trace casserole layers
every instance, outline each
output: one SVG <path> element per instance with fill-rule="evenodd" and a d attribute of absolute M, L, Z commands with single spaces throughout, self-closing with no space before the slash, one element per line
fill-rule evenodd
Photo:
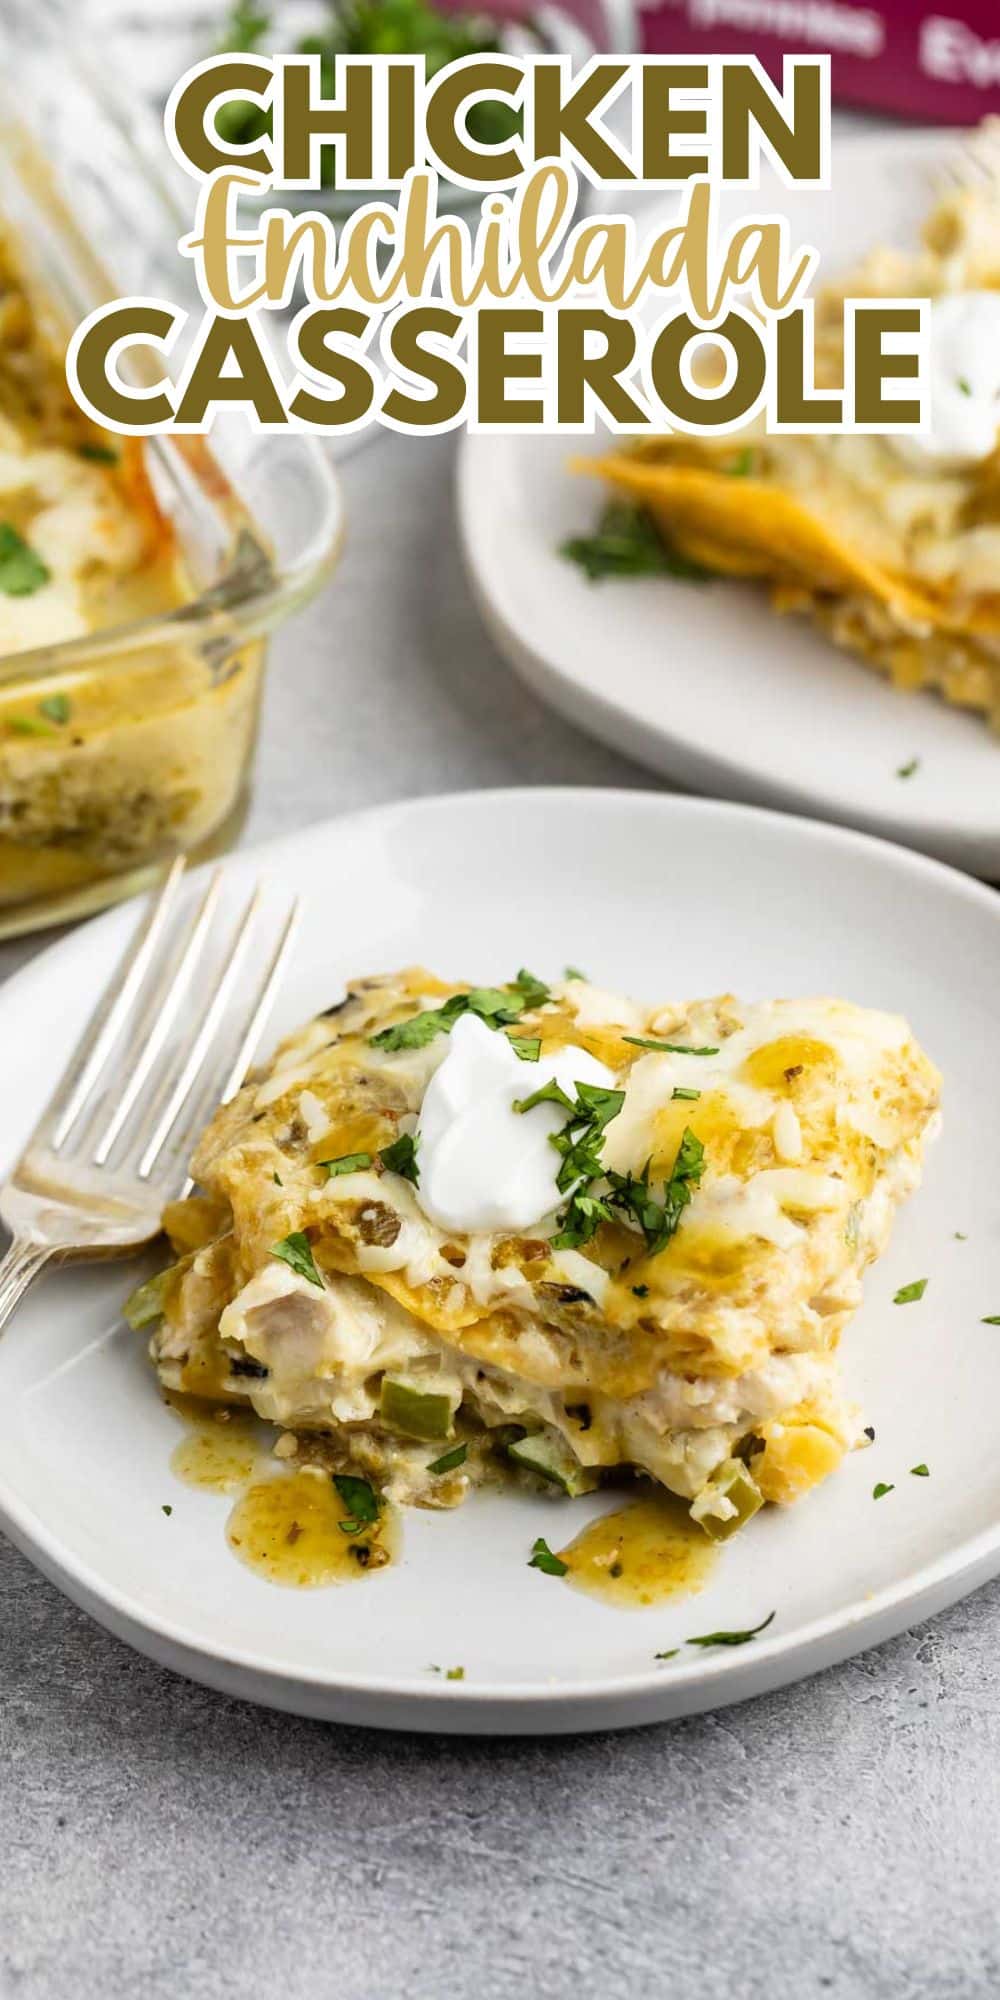
<path fill-rule="evenodd" d="M 417 968 L 352 986 L 347 999 L 283 1042 L 270 1065 L 212 1119 L 192 1163 L 201 1191 L 164 1217 L 178 1261 L 132 1300 L 133 1325 L 154 1322 L 151 1354 L 165 1388 L 241 1402 L 298 1437 L 298 1451 L 357 1467 L 397 1499 L 451 1505 L 479 1478 L 510 1472 L 579 1492 L 614 1468 L 633 1467 L 685 1498 L 710 1534 L 727 1534 L 764 1501 L 790 1501 L 826 1476 L 860 1436 L 860 1418 L 839 1387 L 836 1343 L 861 1298 L 862 1271 L 886 1244 L 895 1207 L 915 1185 L 937 1105 L 939 1077 L 901 1019 L 828 999 L 742 1004 L 730 996 L 650 1010 L 572 977 L 550 989 L 511 984 L 509 1013 L 491 1028 L 520 1044 L 526 1101 L 535 1063 L 570 1047 L 590 1053 L 615 1079 L 589 1174 L 564 1178 L 562 1203 L 527 1230 L 447 1231 L 420 1206 L 420 1116 L 424 1095 L 450 1048 L 447 1024 L 422 1039 L 417 1017 L 457 1015 L 487 989 L 456 988 Z"/>

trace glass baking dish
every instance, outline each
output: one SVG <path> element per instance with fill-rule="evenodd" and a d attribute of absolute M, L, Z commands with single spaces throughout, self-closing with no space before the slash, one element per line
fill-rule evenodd
<path fill-rule="evenodd" d="M 109 439 L 72 448 L 94 466 L 113 448 L 132 469 L 138 507 L 150 510 L 149 578 L 138 568 L 126 615 L 72 637 L 0 651 L 0 937 L 94 910 L 145 885 L 178 850 L 199 858 L 223 849 L 238 831 L 247 803 L 268 634 L 316 590 L 336 560 L 343 520 L 335 475 L 318 444 L 306 435 L 257 435 L 240 412 L 215 424 L 209 438 Z M 3 72 L 0 78 L 0 235 L 17 279 L 5 294 L 0 270 L 0 324 L 20 281 L 47 342 L 63 349 L 73 326 L 102 300 L 125 293 L 155 294 L 185 304 L 184 272 L 175 241 L 188 222 L 162 139 L 78 65 L 66 17 L 44 0 L 4 0 Z M 169 596 L 151 584 L 168 555 L 175 584 Z M 0 538 L 9 502 L 0 486 Z"/>

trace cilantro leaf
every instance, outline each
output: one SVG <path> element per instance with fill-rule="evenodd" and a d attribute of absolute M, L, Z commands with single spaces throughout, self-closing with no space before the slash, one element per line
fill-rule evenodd
<path fill-rule="evenodd" d="M 379 1514 L 379 1498 L 369 1481 L 357 1476 L 345 1474 L 333 1474 L 333 1483 L 349 1514 L 339 1524 L 343 1533 L 354 1534 L 377 1522 Z"/>
<path fill-rule="evenodd" d="M 776 1614 L 773 1610 L 758 1626 L 746 1630 L 718 1631 L 688 1639 L 685 1644 L 703 1647 L 726 1646 L 732 1647 L 750 1642 L 770 1625 Z"/>
<path fill-rule="evenodd" d="M 568 1573 L 569 1566 L 558 1556 L 553 1553 L 543 1538 L 539 1537 L 534 1543 L 531 1557 L 527 1566 L 535 1568 L 549 1575 L 562 1576 Z"/>
<path fill-rule="evenodd" d="M 671 1093 L 672 1100 L 698 1101 L 702 1094 L 700 1090 L 694 1088 L 674 1087 Z"/>
<path fill-rule="evenodd" d="M 526 1062 L 538 1062 L 541 1052 L 541 1038 L 518 1037 L 510 1034 L 508 1038 L 512 1047 L 519 1058 Z"/>
<path fill-rule="evenodd" d="M 304 1231 L 295 1231 L 270 1249 L 270 1255 L 287 1263 L 292 1270 L 318 1288 L 325 1289 L 324 1281 L 315 1264 L 308 1236 Z"/>
<path fill-rule="evenodd" d="M 896 774 L 899 779 L 907 779 L 913 776 L 919 768 L 921 760 L 917 757 L 913 757 L 901 766 L 897 768 Z"/>
<path fill-rule="evenodd" d="M 39 713 L 48 720 L 58 725 L 64 725 L 69 721 L 71 713 L 71 702 L 65 693 L 56 693 L 39 702 Z"/>
<path fill-rule="evenodd" d="M 76 448 L 78 457 L 91 462 L 103 464 L 117 464 L 119 460 L 119 453 L 107 445 L 90 440 L 80 443 Z"/>
<path fill-rule="evenodd" d="M 583 1192 L 574 1192 L 561 1213 L 559 1232 L 550 1240 L 554 1249 L 577 1249 L 589 1242 L 602 1222 L 613 1220 L 613 1211 L 606 1201 Z"/>
<path fill-rule="evenodd" d="M 706 580 L 711 572 L 671 548 L 661 537 L 650 515 L 640 507 L 622 501 L 612 501 L 603 509 L 595 534 L 571 537 L 560 545 L 559 554 L 579 566 L 591 582 L 614 578 L 668 575 L 693 582 Z"/>
<path fill-rule="evenodd" d="M 733 463 L 726 468 L 728 476 L 735 477 L 747 477 L 753 472 L 754 454 L 749 446 L 740 451 Z"/>
<path fill-rule="evenodd" d="M 427 1470 L 436 1475 L 441 1475 L 457 1469 L 465 1463 L 468 1452 L 468 1445 L 463 1441 L 427 1465 Z"/>
<path fill-rule="evenodd" d="M 676 1657 L 681 1649 L 673 1648 L 663 1651 L 654 1654 L 654 1659 L 660 1661 L 667 1661 Z"/>
<path fill-rule="evenodd" d="M 41 559 L 10 523 L 2 522 L 0 526 L 0 592 L 9 596 L 31 595 L 50 580 L 50 571 Z"/>
<path fill-rule="evenodd" d="M 622 1039 L 631 1045 L 656 1051 L 674 1053 L 702 1057 L 710 1057 L 720 1053 L 717 1046 L 694 1046 L 675 1043 L 655 1038 L 626 1035 Z"/>
<path fill-rule="evenodd" d="M 873 1488 L 872 1498 L 877 1500 L 891 1493 L 895 1488 L 893 1483 L 878 1482 Z"/>
<path fill-rule="evenodd" d="M 642 1175 L 612 1173 L 608 1176 L 611 1187 L 609 1198 L 612 1204 L 632 1217 L 642 1232 L 649 1256 L 658 1254 L 672 1238 L 702 1176 L 704 1165 L 704 1147 L 690 1127 L 686 1127 L 669 1177 L 664 1184 L 662 1200 L 658 1202 L 650 1187 L 648 1162 Z"/>
<path fill-rule="evenodd" d="M 547 984 L 522 966 L 511 985 L 521 998 L 523 1011 L 532 1011 L 544 1005 L 550 999 L 550 990 Z"/>
<path fill-rule="evenodd" d="M 522 1014 L 542 1005 L 549 996 L 549 988 L 533 974 L 522 967 L 514 981 L 506 988 L 479 987 L 451 996 L 440 1008 L 422 1011 L 409 1019 L 382 1030 L 370 1038 L 370 1045 L 389 1052 L 422 1047 L 441 1034 L 448 1033 L 461 1015 L 472 1012 L 488 1026 L 497 1028 L 514 1024 Z"/>
<path fill-rule="evenodd" d="M 929 1468 L 924 1461 L 910 1468 L 910 1475 L 925 1478 L 930 1476 L 929 1472 Z"/>
<path fill-rule="evenodd" d="M 929 1281 L 925 1278 L 912 1282 L 900 1288 L 894 1295 L 893 1303 L 900 1304 L 915 1302 L 922 1299 Z"/>
<path fill-rule="evenodd" d="M 452 997 L 439 1008 L 420 1012 L 409 1019 L 382 1030 L 370 1038 L 370 1045 L 388 1052 L 424 1047 L 439 1034 L 448 1033 L 459 1015 L 467 1010 L 467 995 L 461 994 Z"/>
<path fill-rule="evenodd" d="M 550 1080 L 526 1098 L 514 1100 L 512 1108 L 519 1113 L 524 1113 L 538 1105 L 551 1102 L 572 1113 L 574 1109 L 573 1101 L 554 1079 Z"/>
<path fill-rule="evenodd" d="M 416 1158 L 418 1139 L 417 1134 L 401 1134 L 396 1140 L 382 1149 L 379 1156 L 383 1166 L 417 1186 L 419 1181 L 419 1172 Z"/>
<path fill-rule="evenodd" d="M 991 1325 L 1000 1326 L 1000 1314 L 995 1315 L 985 1316 L 980 1323 Z"/>

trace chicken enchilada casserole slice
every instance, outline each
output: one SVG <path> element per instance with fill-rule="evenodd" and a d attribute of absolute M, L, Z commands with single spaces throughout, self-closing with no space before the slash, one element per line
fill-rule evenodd
<path fill-rule="evenodd" d="M 164 1389 L 249 1405 L 284 1431 L 283 1446 L 362 1473 L 395 1500 L 451 1506 L 480 1479 L 511 1476 L 575 1494 L 628 1467 L 682 1497 L 708 1535 L 724 1538 L 766 1502 L 790 1502 L 827 1476 L 864 1433 L 839 1381 L 836 1346 L 861 1297 L 862 1272 L 886 1245 L 895 1208 L 918 1182 L 924 1145 L 935 1124 L 940 1078 L 901 1018 L 826 998 L 743 1004 L 730 996 L 650 1009 L 570 975 L 550 987 L 526 971 L 500 988 L 453 986 L 418 968 L 353 984 L 344 1000 L 283 1041 L 272 1060 L 210 1122 L 191 1165 L 199 1191 L 165 1212 L 176 1261 L 132 1296 L 127 1317 L 151 1331 L 151 1354 Z"/>

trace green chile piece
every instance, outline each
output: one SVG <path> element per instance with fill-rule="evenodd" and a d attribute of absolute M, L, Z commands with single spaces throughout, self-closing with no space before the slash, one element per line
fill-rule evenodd
<path fill-rule="evenodd" d="M 741 1529 L 764 1504 L 761 1492 L 746 1465 L 740 1459 L 730 1458 L 717 1467 L 709 1483 L 697 1497 L 691 1508 L 692 1517 L 712 1540 L 723 1541 Z M 712 1502 L 721 1495 L 731 1502 L 736 1512 L 723 1518 L 712 1510 Z"/>
<path fill-rule="evenodd" d="M 434 1389 L 426 1389 L 415 1383 L 387 1376 L 383 1378 L 380 1397 L 380 1415 L 387 1425 L 415 1438 L 436 1441 L 450 1438 L 453 1434 L 453 1421 L 458 1400 L 451 1392 Z"/>
<path fill-rule="evenodd" d="M 573 1497 L 593 1489 L 596 1481 L 593 1473 L 581 1465 L 565 1445 L 550 1435 L 541 1432 L 528 1435 L 508 1445 L 508 1455 L 516 1464 L 561 1487 L 564 1492 Z"/>

